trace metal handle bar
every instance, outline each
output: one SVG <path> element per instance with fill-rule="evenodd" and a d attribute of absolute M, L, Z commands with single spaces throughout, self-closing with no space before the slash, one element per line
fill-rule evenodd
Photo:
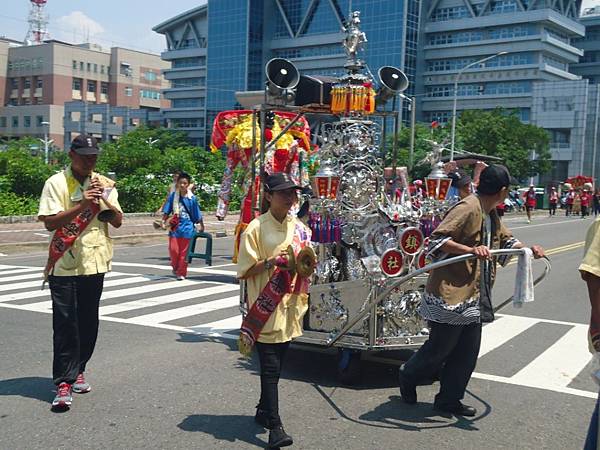
<path fill-rule="evenodd" d="M 452 264 L 469 260 L 478 257 L 469 253 L 446 259 L 430 264 L 407 274 L 388 283 L 386 287 L 375 295 L 371 292 L 367 301 L 359 313 L 351 320 L 335 335 L 331 337 L 325 342 L 328 347 L 333 345 L 360 321 L 370 313 L 370 307 L 380 299 L 388 296 L 395 289 L 413 278 L 426 272 Z M 524 253 L 524 249 L 499 249 L 490 251 L 492 256 L 516 255 Z M 535 287 L 547 276 L 551 269 L 551 265 L 548 257 L 542 258 L 546 266 L 543 273 L 533 282 Z"/>

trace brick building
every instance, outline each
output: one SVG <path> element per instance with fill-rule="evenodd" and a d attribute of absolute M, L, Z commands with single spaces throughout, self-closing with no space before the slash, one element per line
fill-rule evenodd
<path fill-rule="evenodd" d="M 0 135 L 6 138 L 18 138 L 24 136 L 44 136 L 44 122 L 49 122 L 48 131 L 56 146 L 64 148 L 64 106 L 66 102 L 78 101 L 93 104 L 157 111 L 170 105 L 169 101 L 162 98 L 161 90 L 170 85 L 162 76 L 162 70 L 169 68 L 171 64 L 161 60 L 160 56 L 117 47 L 106 50 L 92 44 L 74 45 L 54 40 L 48 41 L 41 45 L 17 46 L 11 41 L 0 39 Z M 116 124 L 121 118 L 104 118 L 104 121 Z M 99 134 L 99 138 L 112 138 L 116 135 L 105 136 Z M 93 117 L 84 120 L 94 121 Z"/>

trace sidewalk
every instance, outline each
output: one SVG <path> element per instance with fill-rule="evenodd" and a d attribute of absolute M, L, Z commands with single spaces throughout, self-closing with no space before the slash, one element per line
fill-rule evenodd
<path fill-rule="evenodd" d="M 27 222 L 0 223 L 0 252 L 7 252 L 13 247 L 47 246 L 50 233 L 46 230 L 41 222 Z M 149 214 L 125 214 L 122 227 L 118 229 L 110 228 L 110 234 L 119 244 L 134 244 L 138 242 L 166 237 L 168 232 L 154 229 L 153 221 L 160 219 L 160 217 Z M 213 212 L 204 214 L 205 231 L 219 237 L 233 235 L 238 219 L 239 213 L 235 212 L 228 215 L 224 221 L 218 221 L 215 217 Z"/>

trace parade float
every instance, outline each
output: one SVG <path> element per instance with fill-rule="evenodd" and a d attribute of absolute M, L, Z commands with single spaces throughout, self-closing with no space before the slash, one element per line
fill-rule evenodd
<path fill-rule="evenodd" d="M 341 355 L 339 370 L 342 375 L 363 351 L 411 349 L 418 347 L 428 338 L 428 328 L 417 313 L 429 269 L 473 256 L 469 255 L 428 265 L 426 249 L 428 237 L 447 211 L 451 201 L 448 197 L 451 181 L 442 168 L 442 146 L 434 143 L 427 159 L 432 171 L 424 180 L 425 194 L 409 189 L 407 169 L 396 167 L 397 148 L 391 148 L 392 168 L 385 167 L 386 143 L 384 137 L 391 131 L 397 135 L 398 117 L 395 100 L 408 86 L 408 79 L 400 69 L 387 66 L 380 68 L 376 81 L 358 54 L 366 38 L 360 27 L 359 13 L 355 11 L 344 30 L 346 34 L 343 44 L 348 56 L 345 66 L 347 74 L 335 79 L 328 77 L 302 77 L 290 61 L 275 58 L 266 65 L 266 84 L 262 103 L 250 110 L 222 112 L 215 121 L 213 141 L 215 149 L 224 143 L 228 145 L 228 163 L 220 195 L 218 218 L 224 218 L 234 166 L 240 162 L 247 170 L 244 202 L 237 231 L 236 248 L 240 233 L 251 219 L 260 213 L 262 190 L 259 174 L 285 170 L 302 185 L 312 189 L 304 189 L 300 204 L 311 208 L 301 213 L 311 232 L 317 262 L 296 261 L 299 270 L 315 267 L 309 294 L 309 308 L 304 320 L 303 335 L 294 341 L 305 344 L 339 347 Z M 243 280 L 241 284 L 240 309 L 244 316 L 248 311 Z M 311 136 L 306 117 L 318 122 L 318 136 Z M 277 151 L 288 164 L 277 165 Z M 387 100 L 393 100 L 391 109 L 386 106 Z M 393 122 L 393 130 L 388 130 L 388 122 Z"/>

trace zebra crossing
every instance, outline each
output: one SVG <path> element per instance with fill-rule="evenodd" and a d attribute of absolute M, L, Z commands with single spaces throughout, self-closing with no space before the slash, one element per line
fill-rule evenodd
<path fill-rule="evenodd" d="M 132 263 L 114 263 L 115 271 L 107 274 L 99 312 L 101 320 L 227 339 L 236 339 L 241 320 L 238 308 L 239 300 L 238 295 L 239 287 L 234 278 L 233 266 L 217 268 L 194 268 L 187 280 L 175 281 L 172 276 L 144 274 L 142 268 L 164 269 L 166 267 Z M 597 396 L 597 388 L 589 375 L 595 365 L 586 347 L 588 325 L 505 314 L 498 314 L 496 321 L 484 327 L 477 371 L 473 374 L 474 378 L 592 398 Z M 50 290 L 40 290 L 42 267 L 35 267 L 0 264 L 0 307 L 51 314 Z M 133 273 L 118 270 L 125 266 L 137 272 Z M 371 358 L 384 362 L 384 358 L 375 357 Z"/>

